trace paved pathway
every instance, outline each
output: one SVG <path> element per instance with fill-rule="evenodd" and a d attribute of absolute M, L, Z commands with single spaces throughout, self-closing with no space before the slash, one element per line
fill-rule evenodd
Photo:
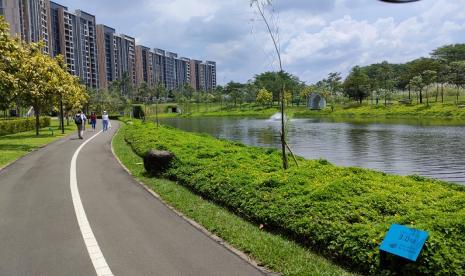
<path fill-rule="evenodd" d="M 94 132 L 86 131 L 84 140 L 76 139 L 74 135 L 62 139 L 21 159 L 9 167 L 0 172 L 0 275 L 103 275 L 111 273 L 115 275 L 263 275 L 259 271 L 184 221 L 138 185 L 124 170 L 114 158 L 111 152 L 111 139 L 118 125 L 115 121 L 109 132 L 99 134 L 89 141 Z M 70 185 L 70 168 L 72 158 L 78 148 L 87 141 L 78 154 L 76 160 L 78 197 L 72 197 Z M 80 215 L 81 220 L 78 224 L 75 208 L 76 202 L 81 202 L 87 216 Z M 83 229 L 82 222 L 85 217 L 91 226 Z M 96 240 L 95 245 L 89 238 L 92 232 Z M 95 248 L 100 248 L 103 256 L 96 254 Z"/>

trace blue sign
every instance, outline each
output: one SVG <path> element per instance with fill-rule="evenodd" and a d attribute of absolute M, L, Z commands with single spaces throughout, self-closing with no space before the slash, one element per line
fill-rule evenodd
<path fill-rule="evenodd" d="M 419 230 L 396 224 L 392 224 L 390 228 L 383 241 L 380 246 L 380 250 L 405 258 L 412 261 L 416 261 L 429 235 L 426 231 Z"/>

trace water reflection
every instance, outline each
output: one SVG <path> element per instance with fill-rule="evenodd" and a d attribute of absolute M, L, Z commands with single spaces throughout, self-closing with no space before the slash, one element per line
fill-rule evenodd
<path fill-rule="evenodd" d="M 465 160 L 462 156 L 465 151 L 465 127 L 457 122 L 445 122 L 449 125 L 442 126 L 430 125 L 430 121 L 386 121 L 372 121 L 365 123 L 359 120 L 348 122 L 320 119 L 294 119 L 290 121 L 288 141 L 296 154 L 309 159 L 323 158 L 337 165 L 364 167 L 402 175 L 417 174 L 438 179 L 465 184 Z M 186 118 L 164 119 L 163 123 L 188 131 L 207 133 L 216 137 L 230 140 L 239 141 L 245 144 L 264 147 L 280 147 L 280 121 L 260 119 L 222 117 L 222 118 Z"/>

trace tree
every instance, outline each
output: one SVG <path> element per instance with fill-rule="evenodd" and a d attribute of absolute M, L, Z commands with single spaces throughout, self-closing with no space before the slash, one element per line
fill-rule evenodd
<path fill-rule="evenodd" d="M 39 116 L 61 101 L 73 103 L 76 105 L 82 105 L 87 99 L 87 95 L 82 87 L 77 83 L 77 79 L 67 73 L 63 66 L 63 61 L 61 57 L 54 59 L 42 53 L 42 43 L 33 43 L 28 45 L 24 45 L 23 55 L 21 57 L 21 68 L 16 76 L 18 83 L 18 96 L 21 102 L 27 106 L 33 106 L 36 119 L 36 135 L 39 135 Z"/>
<path fill-rule="evenodd" d="M 278 58 L 280 71 L 279 72 L 279 80 L 281 83 L 280 91 L 281 95 L 280 99 L 281 105 L 281 140 L 282 154 L 283 168 L 285 171 L 288 167 L 288 161 L 286 153 L 286 137 L 285 120 L 284 122 L 285 114 L 285 93 L 286 85 L 282 77 L 283 77 L 284 72 L 282 64 L 280 48 L 277 41 L 277 27 L 275 32 L 273 32 L 270 26 L 269 21 L 267 17 L 264 12 L 266 9 L 271 7 L 271 11 L 273 11 L 272 0 L 258 1 L 260 0 L 251 0 L 250 5 L 251 7 L 255 4 L 259 13 L 265 24 L 272 41 Z"/>
<path fill-rule="evenodd" d="M 148 102 L 148 98 L 149 98 L 151 94 L 150 87 L 146 84 L 148 83 L 143 82 L 137 90 L 137 97 L 136 95 L 137 100 L 140 104 L 141 102 L 145 103 Z"/>
<path fill-rule="evenodd" d="M 7 110 L 13 102 L 18 100 L 17 96 L 18 84 L 16 76 L 21 68 L 22 58 L 24 52 L 19 42 L 16 40 L 11 39 L 8 29 L 8 25 L 0 15 L 0 110 Z"/>
<path fill-rule="evenodd" d="M 241 101 L 243 95 L 242 92 L 243 84 L 231 81 L 225 87 L 225 93 L 231 98 L 234 103 L 234 107 L 236 107 L 238 102 Z"/>
<path fill-rule="evenodd" d="M 44 111 L 52 106 L 53 102 L 53 96 L 50 92 L 52 88 L 51 85 L 54 72 L 53 63 L 43 54 L 42 54 L 40 45 L 36 44 L 31 44 L 26 46 L 27 48 L 25 54 L 22 58 L 22 63 L 19 74 L 17 76 L 18 80 L 19 96 L 21 98 L 21 102 L 28 106 L 32 106 L 34 109 L 36 120 L 36 135 L 39 136 L 39 117 L 42 111 Z"/>
<path fill-rule="evenodd" d="M 263 105 L 268 105 L 268 106 L 272 104 L 273 98 L 272 93 L 265 89 L 265 88 L 261 88 L 263 89 L 260 89 L 257 95 L 256 102 Z"/>
<path fill-rule="evenodd" d="M 328 78 L 324 81 L 326 82 L 329 89 L 330 95 L 331 95 L 332 103 L 331 108 L 333 112 L 334 110 L 334 108 L 336 95 L 339 90 L 342 86 L 341 79 L 342 81 L 341 73 L 337 72 L 332 72 L 328 74 Z"/>
<path fill-rule="evenodd" d="M 422 91 L 425 86 L 425 84 L 421 75 L 417 75 L 412 78 L 410 82 L 411 87 L 412 87 L 417 91 L 419 92 L 420 98 L 420 104 L 422 101 Z M 418 102 L 418 96 L 417 98 L 417 104 Z"/>
<path fill-rule="evenodd" d="M 281 102 L 280 96 L 283 84 L 287 90 L 292 91 L 299 91 L 301 85 L 301 81 L 295 76 L 289 73 L 282 71 L 284 72 L 266 72 L 256 75 L 253 82 L 256 87 L 261 87 L 266 89 L 273 94 L 273 101 Z"/>
<path fill-rule="evenodd" d="M 431 54 L 432 57 L 438 60 L 440 60 L 444 61 L 448 64 L 454 62 L 461 61 L 465 61 L 465 44 L 453 44 L 449 45 L 446 45 L 438 48 L 434 50 Z"/>
<path fill-rule="evenodd" d="M 427 105 L 429 105 L 428 87 L 437 80 L 436 79 L 437 72 L 432 70 L 427 70 L 422 73 L 423 84 L 424 82 L 426 89 L 425 88 L 426 99 Z"/>
<path fill-rule="evenodd" d="M 462 88 L 465 84 L 465 61 L 458 61 L 456 62 L 452 62 L 450 65 L 451 71 L 450 69 L 449 78 L 450 82 L 457 86 L 456 100 L 458 102 L 459 97 L 459 91 L 461 86 Z"/>
<path fill-rule="evenodd" d="M 359 101 L 360 105 L 363 101 L 369 94 L 369 78 L 362 70 L 359 66 L 355 66 L 350 73 L 346 79 L 344 83 L 344 92 L 348 97 Z"/>

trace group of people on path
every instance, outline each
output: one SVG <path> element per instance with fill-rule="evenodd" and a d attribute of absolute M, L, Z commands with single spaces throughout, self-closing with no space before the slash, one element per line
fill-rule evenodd
<path fill-rule="evenodd" d="M 80 110 L 74 115 L 74 120 L 78 130 L 78 137 L 79 139 L 83 139 L 83 135 L 85 128 L 86 122 L 89 121 L 89 123 L 92 127 L 92 131 L 95 132 L 96 128 L 97 121 L 97 117 L 96 112 L 91 112 L 91 114 L 88 119 L 85 114 L 81 111 Z M 103 111 L 102 118 L 102 129 L 105 133 L 111 125 L 107 111 Z"/>

